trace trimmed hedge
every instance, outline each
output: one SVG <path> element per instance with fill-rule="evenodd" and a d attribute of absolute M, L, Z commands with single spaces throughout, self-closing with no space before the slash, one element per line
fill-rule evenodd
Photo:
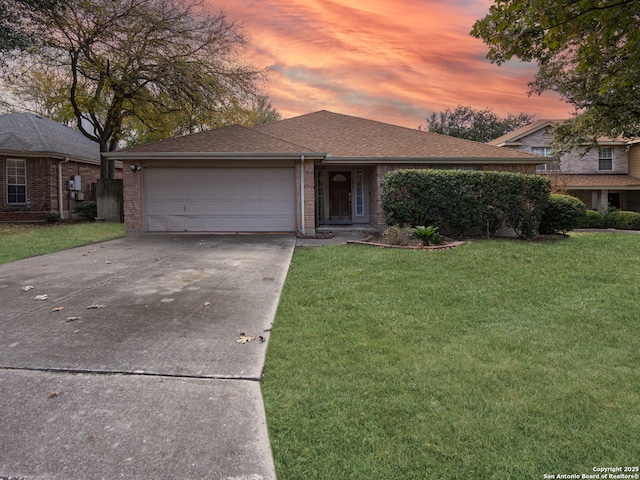
<path fill-rule="evenodd" d="M 453 236 L 460 236 L 470 229 L 479 228 L 486 238 L 492 238 L 502 226 L 511 227 L 523 238 L 531 238 L 536 235 L 541 216 L 547 203 L 551 186 L 548 178 L 509 172 L 490 172 L 459 170 L 396 170 L 386 175 L 381 182 L 382 196 L 382 206 L 388 225 L 436 225 L 441 231 Z"/>
<path fill-rule="evenodd" d="M 605 225 L 604 216 L 597 211 L 593 210 L 586 210 L 585 221 L 582 225 L 583 228 L 604 228 Z"/>
<path fill-rule="evenodd" d="M 539 227 L 540 233 L 546 234 L 559 233 L 565 233 L 583 225 L 586 219 L 586 206 L 582 201 L 575 197 L 569 195 L 555 194 L 551 194 L 547 205 L 542 216 Z"/>
<path fill-rule="evenodd" d="M 629 211 L 613 210 L 608 212 L 604 218 L 606 228 L 611 228 L 623 230 L 640 230 L 640 213 Z"/>

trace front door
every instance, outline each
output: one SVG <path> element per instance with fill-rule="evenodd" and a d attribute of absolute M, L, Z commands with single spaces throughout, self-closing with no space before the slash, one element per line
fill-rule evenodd
<path fill-rule="evenodd" d="M 617 209 L 621 209 L 620 193 L 608 193 L 608 203 L 609 207 L 613 207 Z"/>
<path fill-rule="evenodd" d="M 336 223 L 351 223 L 351 172 L 347 171 L 341 172 L 330 172 L 329 175 L 329 221 Z"/>

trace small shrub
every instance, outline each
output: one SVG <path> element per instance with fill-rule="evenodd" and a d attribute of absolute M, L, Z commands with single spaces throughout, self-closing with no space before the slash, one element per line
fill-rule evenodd
<path fill-rule="evenodd" d="M 586 212 L 584 225 L 583 223 L 582 228 L 604 228 L 605 224 L 603 215 L 597 211 L 593 210 L 587 210 Z"/>
<path fill-rule="evenodd" d="M 424 245 L 430 245 L 432 244 L 437 245 L 443 243 L 443 237 L 438 232 L 438 227 L 430 226 L 417 226 L 414 230 L 414 234 L 422 241 Z"/>
<path fill-rule="evenodd" d="M 383 232 L 382 237 L 384 242 L 390 245 L 395 245 L 404 246 L 409 245 L 413 237 L 414 233 L 413 229 L 406 227 L 395 226 L 391 226 Z"/>
<path fill-rule="evenodd" d="M 81 219 L 90 221 L 94 221 L 97 216 L 97 202 L 93 201 L 83 201 L 77 205 L 75 210 L 78 214 Z"/>
<path fill-rule="evenodd" d="M 44 220 L 48 223 L 59 223 L 62 219 L 62 218 L 58 213 L 54 212 L 50 212 L 43 215 Z"/>
<path fill-rule="evenodd" d="M 586 211 L 585 204 L 577 198 L 567 195 L 555 194 L 551 194 L 542 216 L 539 227 L 539 231 L 544 234 L 559 233 L 565 233 L 583 225 L 585 221 Z"/>
<path fill-rule="evenodd" d="M 611 228 L 623 230 L 640 230 L 640 213 L 630 211 L 614 210 L 610 210 L 604 218 L 605 225 L 607 228 Z"/>

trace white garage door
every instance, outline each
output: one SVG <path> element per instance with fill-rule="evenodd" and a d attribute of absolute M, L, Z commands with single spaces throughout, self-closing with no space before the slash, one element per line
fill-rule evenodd
<path fill-rule="evenodd" d="M 238 232 L 268 232 L 273 231 L 288 232 L 295 231 L 296 208 L 295 203 L 295 180 L 293 168 L 148 168 L 144 170 L 145 180 L 145 208 L 147 231 Z"/>

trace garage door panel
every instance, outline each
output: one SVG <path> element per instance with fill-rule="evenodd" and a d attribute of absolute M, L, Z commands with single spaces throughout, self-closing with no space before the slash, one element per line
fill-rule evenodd
<path fill-rule="evenodd" d="M 295 177 L 293 168 L 218 168 L 176 169 L 146 168 L 145 173 L 145 210 L 147 230 L 152 231 L 295 231 Z"/>

